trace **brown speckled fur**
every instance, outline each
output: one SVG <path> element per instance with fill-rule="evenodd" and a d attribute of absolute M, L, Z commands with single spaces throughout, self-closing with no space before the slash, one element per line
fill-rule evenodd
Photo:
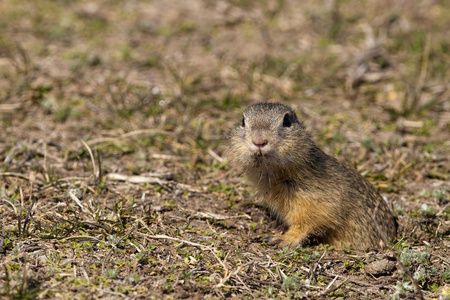
<path fill-rule="evenodd" d="M 285 105 L 274 103 L 258 103 L 244 110 L 244 120 L 229 132 L 229 153 L 233 165 L 241 169 L 255 189 L 257 195 L 270 210 L 289 229 L 282 235 L 271 238 L 270 243 L 293 247 L 304 244 L 312 240 L 341 248 L 368 249 L 382 247 L 396 236 L 396 222 L 384 200 L 371 184 L 355 170 L 340 163 L 326 154 L 313 142 L 302 121 L 298 119 L 294 111 Z M 266 143 L 260 150 L 254 144 L 261 144 Z"/>

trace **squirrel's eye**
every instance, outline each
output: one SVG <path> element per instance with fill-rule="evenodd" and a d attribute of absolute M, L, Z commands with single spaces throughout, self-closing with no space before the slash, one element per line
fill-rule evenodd
<path fill-rule="evenodd" d="M 241 126 L 244 127 L 245 127 L 245 117 L 243 117 L 242 120 Z"/>
<path fill-rule="evenodd" d="M 290 127 L 292 124 L 291 118 L 290 118 L 289 114 L 285 114 L 283 121 L 283 127 Z"/>

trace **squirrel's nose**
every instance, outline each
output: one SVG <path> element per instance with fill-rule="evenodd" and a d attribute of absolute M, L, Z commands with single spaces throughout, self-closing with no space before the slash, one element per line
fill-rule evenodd
<path fill-rule="evenodd" d="M 256 139 L 258 140 L 253 140 L 253 144 L 257 147 L 260 148 L 262 148 L 268 144 L 268 141 L 265 139 Z"/>

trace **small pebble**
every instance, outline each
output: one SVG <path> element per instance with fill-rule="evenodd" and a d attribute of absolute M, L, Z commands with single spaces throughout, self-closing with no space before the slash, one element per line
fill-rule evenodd
<path fill-rule="evenodd" d="M 395 267 L 395 262 L 385 259 L 381 259 L 383 260 L 376 261 L 371 263 L 367 265 L 364 269 L 367 274 L 370 274 L 376 277 L 379 276 L 387 275 L 391 274 L 394 270 L 396 266 Z"/>

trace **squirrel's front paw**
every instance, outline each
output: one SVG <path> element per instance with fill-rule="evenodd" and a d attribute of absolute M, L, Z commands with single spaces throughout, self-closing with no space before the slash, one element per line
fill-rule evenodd
<path fill-rule="evenodd" d="M 279 244 L 279 243 L 283 242 L 283 236 L 281 235 L 276 235 L 272 236 L 265 236 L 267 237 L 263 238 L 263 242 L 267 243 L 267 244 L 272 246 L 275 245 Z"/>
<path fill-rule="evenodd" d="M 273 246 L 273 245 L 277 245 L 282 248 L 286 247 L 295 248 L 300 245 L 302 244 L 302 240 L 297 237 L 293 237 L 290 235 L 285 234 L 281 235 L 269 236 L 263 239 L 264 242 L 267 242 L 267 244 Z"/>

